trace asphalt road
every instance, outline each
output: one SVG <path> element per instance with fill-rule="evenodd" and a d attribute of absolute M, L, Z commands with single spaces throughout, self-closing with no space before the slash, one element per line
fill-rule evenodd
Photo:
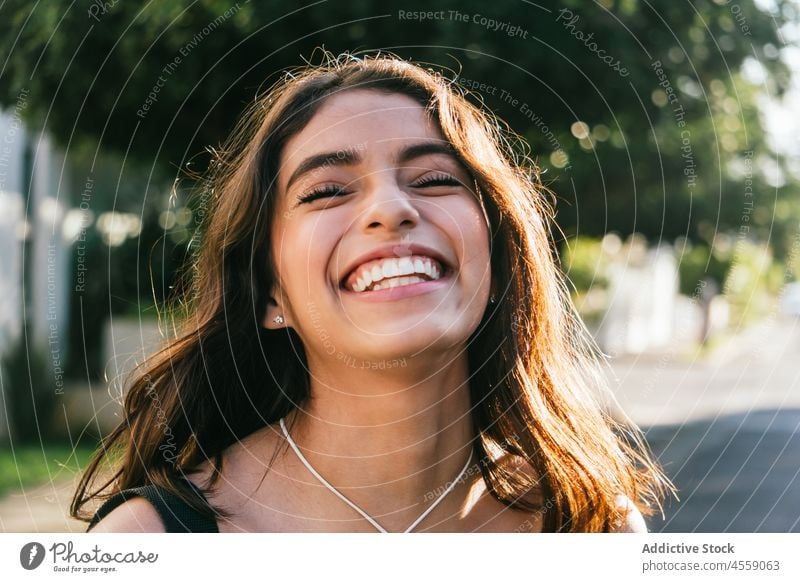
<path fill-rule="evenodd" d="M 649 530 L 668 532 L 800 532 L 800 364 L 800 319 L 777 319 L 764 322 L 723 347 L 706 360 L 681 357 L 674 351 L 647 357 L 629 357 L 613 362 L 615 390 L 621 407 L 644 430 L 649 445 L 678 489 L 679 501 L 673 499 L 665 507 L 664 520 L 659 516 L 648 520 Z"/>
<path fill-rule="evenodd" d="M 672 501 L 666 509 L 666 519 L 655 518 L 648 521 L 651 531 L 678 532 L 800 532 L 800 409 L 773 410 L 727 415 L 714 419 L 691 422 L 681 426 L 672 425 L 653 427 L 646 430 L 647 440 L 678 489 L 679 501 Z"/>

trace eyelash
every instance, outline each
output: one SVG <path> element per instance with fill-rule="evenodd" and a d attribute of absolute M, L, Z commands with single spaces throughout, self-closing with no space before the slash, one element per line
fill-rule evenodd
<path fill-rule="evenodd" d="M 320 198 L 347 194 L 342 187 L 329 184 L 311 191 L 299 198 L 299 203 L 308 203 Z M 441 174 L 419 179 L 411 187 L 420 187 L 429 186 L 433 184 L 439 185 L 456 186 L 462 186 L 461 182 L 454 177 L 448 174 Z"/>

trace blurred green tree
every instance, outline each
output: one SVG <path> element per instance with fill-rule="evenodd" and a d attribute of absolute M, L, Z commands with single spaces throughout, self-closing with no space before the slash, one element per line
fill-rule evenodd
<path fill-rule="evenodd" d="M 29 119 L 47 127 L 65 146 L 87 140 L 170 174 L 192 162 L 200 170 L 208 158 L 204 150 L 221 142 L 253 94 L 279 79 L 279 71 L 298 64 L 320 45 L 334 52 L 381 47 L 409 58 L 450 67 L 463 85 L 476 85 L 475 95 L 527 137 L 560 200 L 558 220 L 567 233 L 598 236 L 612 229 L 623 235 L 638 231 L 653 239 L 680 236 L 708 240 L 718 231 L 743 226 L 744 175 L 731 170 L 753 151 L 756 162 L 776 158 L 765 140 L 755 101 L 760 90 L 780 95 L 790 76 L 780 57 L 779 27 L 795 16 L 794 3 L 776 0 L 768 13 L 749 0 L 689 3 L 632 0 L 515 2 L 489 4 L 476 0 L 426 2 L 328 1 L 299 6 L 286 2 L 259 3 L 207 0 L 167 3 L 94 2 L 64 4 L 5 3 L 0 10 L 0 35 L 6 39 L 0 58 L 3 63 L 0 102 L 10 105 L 22 88 L 30 90 Z M 770 188 L 758 171 L 753 174 L 756 209 L 745 226 L 766 236 L 773 222 L 771 207 L 797 185 Z M 792 220 L 793 204 L 777 220 Z M 783 240 L 776 240 L 778 257 L 783 256 Z M 741 74 L 743 64 L 750 73 L 748 82 Z M 423 21 L 416 12 L 430 12 Z"/>

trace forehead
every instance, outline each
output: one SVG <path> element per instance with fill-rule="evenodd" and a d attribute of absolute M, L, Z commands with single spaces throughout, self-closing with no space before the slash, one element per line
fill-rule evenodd
<path fill-rule="evenodd" d="M 403 94 L 357 89 L 329 97 L 302 130 L 287 141 L 281 155 L 279 184 L 283 187 L 292 171 L 307 157 L 321 152 L 340 151 L 364 151 L 365 157 L 402 148 L 404 144 L 422 139 L 445 140 L 434 120 L 429 119 L 424 109 L 415 99 Z"/>

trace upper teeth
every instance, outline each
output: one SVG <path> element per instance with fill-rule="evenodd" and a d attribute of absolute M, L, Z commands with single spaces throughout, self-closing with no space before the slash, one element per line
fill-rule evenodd
<path fill-rule="evenodd" d="M 441 277 L 441 268 L 437 260 L 421 255 L 413 255 L 408 257 L 394 258 L 384 258 L 362 264 L 347 279 L 347 287 L 356 292 L 363 292 L 375 284 L 374 291 L 385 287 L 416 283 L 426 280 L 420 277 L 405 277 L 408 275 L 423 274 L 433 281 Z M 377 285 L 382 280 L 396 277 L 400 277 L 400 279 L 385 282 L 381 285 Z"/>

